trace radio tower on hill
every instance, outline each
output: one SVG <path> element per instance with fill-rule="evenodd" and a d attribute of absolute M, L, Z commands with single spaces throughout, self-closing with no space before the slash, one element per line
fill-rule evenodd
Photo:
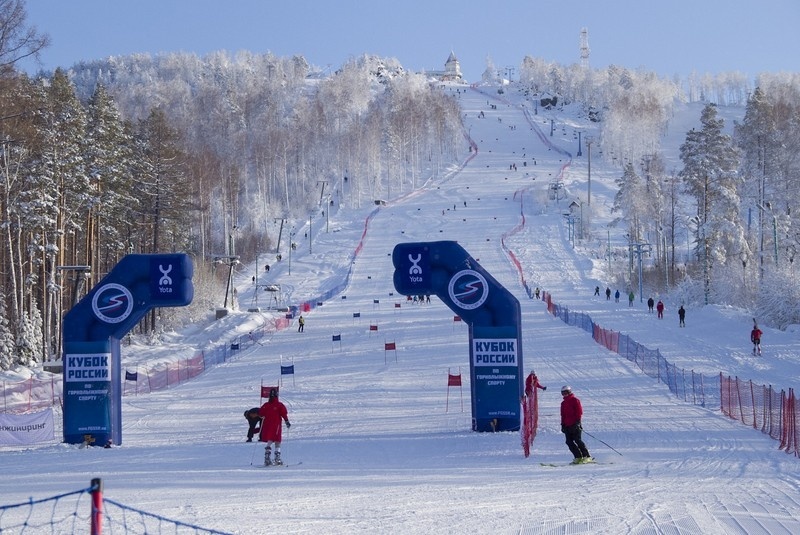
<path fill-rule="evenodd" d="M 580 38 L 580 47 L 581 65 L 584 69 L 589 67 L 589 58 L 590 50 L 588 42 L 588 31 L 585 27 L 581 29 Z"/>

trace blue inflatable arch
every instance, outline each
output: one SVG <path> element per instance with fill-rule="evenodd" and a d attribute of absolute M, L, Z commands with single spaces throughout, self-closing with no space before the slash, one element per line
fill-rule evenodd
<path fill-rule="evenodd" d="M 79 302 L 65 315 L 63 323 L 63 425 L 64 442 L 98 445 L 121 444 L 121 374 L 120 341 L 153 307 L 187 306 L 193 300 L 193 267 L 190 257 L 184 254 L 138 254 L 126 256 Z"/>
<path fill-rule="evenodd" d="M 440 241 L 397 244 L 393 251 L 392 257 L 395 270 L 393 280 L 396 291 L 404 295 L 436 295 L 469 326 L 470 367 L 473 431 L 515 431 L 520 429 L 520 399 L 523 393 L 523 355 L 521 341 L 521 314 L 518 300 L 481 267 L 456 241 Z"/>

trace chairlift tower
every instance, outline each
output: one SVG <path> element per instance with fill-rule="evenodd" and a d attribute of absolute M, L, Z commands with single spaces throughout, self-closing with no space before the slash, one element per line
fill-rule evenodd
<path fill-rule="evenodd" d="M 588 29 L 584 27 L 581 29 L 580 38 L 580 49 L 581 65 L 584 69 L 589 67 L 589 60 L 590 50 L 588 42 Z"/>

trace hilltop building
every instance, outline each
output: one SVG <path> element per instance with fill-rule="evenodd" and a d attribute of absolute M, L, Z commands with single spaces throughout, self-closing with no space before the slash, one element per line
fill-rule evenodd
<path fill-rule="evenodd" d="M 459 62 L 452 50 L 445 63 L 445 69 L 442 71 L 427 71 L 426 74 L 441 81 L 455 81 L 459 82 L 463 81 L 462 75 Z"/>

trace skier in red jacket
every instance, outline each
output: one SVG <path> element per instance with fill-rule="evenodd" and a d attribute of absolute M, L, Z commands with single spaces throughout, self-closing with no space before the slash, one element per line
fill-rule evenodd
<path fill-rule="evenodd" d="M 761 355 L 761 347 L 760 343 L 761 341 L 762 331 L 758 327 L 755 321 L 753 328 L 751 332 L 751 341 L 753 344 L 753 355 Z"/>
<path fill-rule="evenodd" d="M 282 435 L 282 422 L 285 421 L 287 428 L 291 427 L 288 417 L 286 406 L 278 400 L 278 396 L 277 389 L 274 388 L 270 390 L 268 401 L 261 406 L 258 413 L 263 419 L 261 425 L 259 440 L 266 443 L 265 450 L 265 466 L 269 466 L 273 464 L 280 465 L 282 464 L 280 451 Z M 273 444 L 275 447 L 275 452 L 274 463 L 271 457 L 271 452 Z"/>
<path fill-rule="evenodd" d="M 538 378 L 532 369 L 525 382 L 525 395 L 530 396 L 533 394 L 535 387 L 546 391 L 547 387 L 540 384 Z"/>
<path fill-rule="evenodd" d="M 580 400 L 573 394 L 570 386 L 562 386 L 561 393 L 563 397 L 561 405 L 561 429 L 566 437 L 566 443 L 574 457 L 573 464 L 580 464 L 593 461 L 584 443 L 581 438 L 581 420 L 583 412 Z"/>

